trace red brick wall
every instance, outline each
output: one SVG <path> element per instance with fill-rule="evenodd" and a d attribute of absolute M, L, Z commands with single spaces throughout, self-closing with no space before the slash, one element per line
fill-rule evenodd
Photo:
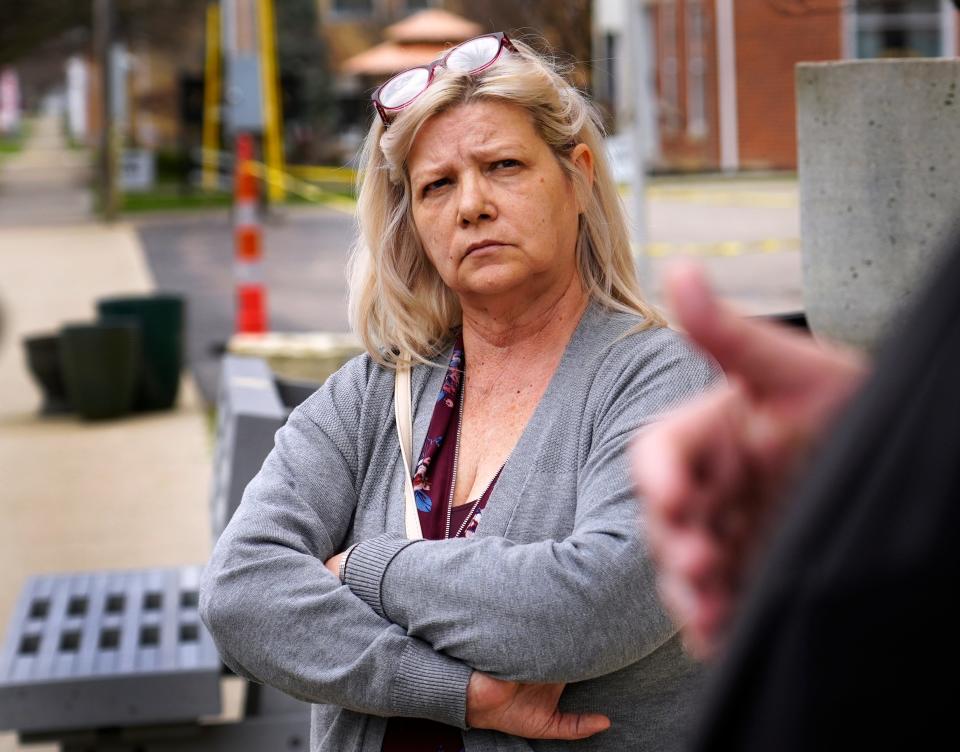
<path fill-rule="evenodd" d="M 735 32 L 740 168 L 745 169 L 796 169 L 796 120 L 794 86 L 794 67 L 796 63 L 840 59 L 842 54 L 842 23 L 840 14 L 841 0 L 825 0 L 810 4 L 820 12 L 793 15 L 789 12 L 805 5 L 795 0 L 735 0 Z"/>

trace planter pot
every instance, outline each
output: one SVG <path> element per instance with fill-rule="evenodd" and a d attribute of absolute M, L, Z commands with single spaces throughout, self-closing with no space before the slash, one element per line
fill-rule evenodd
<path fill-rule="evenodd" d="M 64 381 L 69 399 L 82 418 L 93 420 L 119 417 L 131 411 L 134 399 L 140 347 L 140 331 L 134 322 L 115 322 L 66 325 L 61 332 L 61 363 Z"/>
<path fill-rule="evenodd" d="M 867 349 L 874 349 L 939 262 L 958 208 L 956 177 L 960 172 L 960 105 L 960 61 L 951 59 L 916 59 L 803 64 L 796 71 L 804 306 L 812 331 Z"/>
<path fill-rule="evenodd" d="M 181 297 L 172 295 L 136 296 L 114 297 L 100 300 L 97 305 L 98 314 L 103 321 L 118 319 L 135 320 L 139 325 L 141 333 L 141 350 L 138 364 L 137 385 L 134 403 L 134 410 L 158 410 L 171 408 L 175 403 L 178 391 L 183 360 L 184 338 L 184 302 Z"/>
<path fill-rule="evenodd" d="M 61 370 L 60 334 L 47 334 L 26 337 L 23 341 L 28 365 L 31 374 L 41 389 L 43 400 L 40 411 L 44 415 L 60 414 L 73 411 L 67 394 Z"/>

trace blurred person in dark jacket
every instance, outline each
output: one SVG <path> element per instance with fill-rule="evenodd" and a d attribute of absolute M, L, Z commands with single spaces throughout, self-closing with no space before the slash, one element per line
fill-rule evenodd
<path fill-rule="evenodd" d="M 690 338 L 720 361 L 728 382 L 642 431 L 634 447 L 634 473 L 646 507 L 650 543 L 658 564 L 660 589 L 693 654 L 717 661 L 703 706 L 694 749 L 798 750 L 902 748 L 923 749 L 955 737 L 953 692 L 946 688 L 960 669 L 956 593 L 960 575 L 960 298 L 960 251 L 949 256 L 910 315 L 902 320 L 871 368 L 862 356 L 768 323 L 741 319 L 713 297 L 698 268 L 676 268 L 666 284 L 671 305 Z"/>

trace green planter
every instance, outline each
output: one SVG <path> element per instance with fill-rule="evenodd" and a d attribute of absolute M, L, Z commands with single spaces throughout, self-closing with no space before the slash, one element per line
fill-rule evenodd
<path fill-rule="evenodd" d="M 141 334 L 141 345 L 137 373 L 137 384 L 134 402 L 134 410 L 158 410 L 171 408 L 175 403 L 178 391 L 183 360 L 185 307 L 183 299 L 175 295 L 158 294 L 154 295 L 114 297 L 99 300 L 96 307 L 101 321 L 120 319 L 137 321 Z"/>
<path fill-rule="evenodd" d="M 135 322 L 114 321 L 89 324 L 74 324 L 64 326 L 61 332 L 61 365 L 68 398 L 81 417 L 92 420 L 120 417 L 130 411 L 134 401 L 140 344 L 140 332 Z"/>
<path fill-rule="evenodd" d="M 23 341 L 28 366 L 31 374 L 41 389 L 43 400 L 40 412 L 44 415 L 52 415 L 73 411 L 68 397 L 62 375 L 59 334 L 44 334 L 25 337 Z"/>

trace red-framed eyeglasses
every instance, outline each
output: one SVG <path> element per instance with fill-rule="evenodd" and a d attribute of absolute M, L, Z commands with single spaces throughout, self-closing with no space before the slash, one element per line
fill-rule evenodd
<path fill-rule="evenodd" d="M 470 74 L 480 73 L 498 61 L 504 47 L 516 53 L 516 48 L 504 32 L 497 32 L 476 37 L 453 47 L 441 57 L 429 64 L 415 67 L 394 75 L 373 92 L 372 99 L 375 107 L 386 128 L 396 113 L 409 105 L 427 89 L 434 80 L 436 68 L 443 67 L 449 70 Z"/>

